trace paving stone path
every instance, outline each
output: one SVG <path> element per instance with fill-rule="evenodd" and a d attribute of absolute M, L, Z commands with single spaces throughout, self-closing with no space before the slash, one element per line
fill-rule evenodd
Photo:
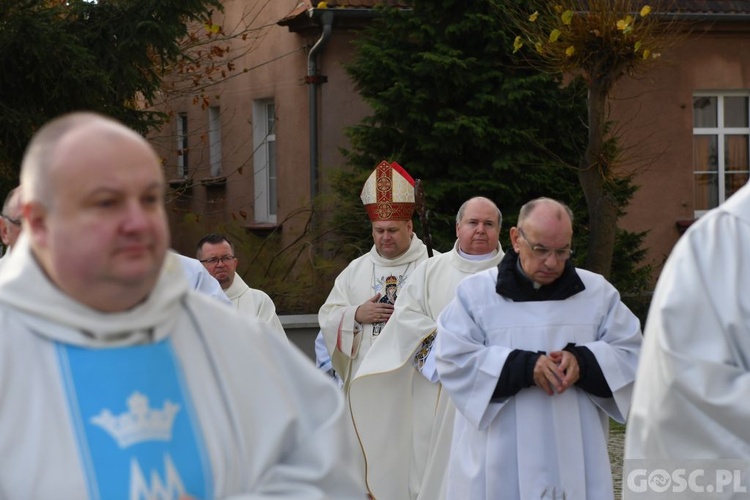
<path fill-rule="evenodd" d="M 625 429 L 622 425 L 611 424 L 610 429 L 609 441 L 608 446 L 614 487 L 615 499 L 620 499 L 621 495 L 621 484 L 623 461 L 624 444 L 625 436 Z"/>

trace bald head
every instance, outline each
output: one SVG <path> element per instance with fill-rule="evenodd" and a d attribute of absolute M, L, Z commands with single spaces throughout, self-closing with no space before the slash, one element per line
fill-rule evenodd
<path fill-rule="evenodd" d="M 488 255 L 499 247 L 499 235 L 502 219 L 502 214 L 494 202 L 484 197 L 475 197 L 464 202 L 458 211 L 456 219 L 456 234 L 460 250 L 471 255 Z"/>
<path fill-rule="evenodd" d="M 100 147 L 102 141 L 110 141 L 116 138 L 128 138 L 151 149 L 146 140 L 134 131 L 114 120 L 105 116 L 89 112 L 79 112 L 62 116 L 48 123 L 37 132 L 29 144 L 21 166 L 21 183 L 24 202 L 36 202 L 47 205 L 54 200 L 53 178 L 56 165 L 62 164 L 79 154 L 78 148 L 83 144 L 92 147 Z"/>
<path fill-rule="evenodd" d="M 544 197 L 540 197 L 530 201 L 523 205 L 519 213 L 518 222 L 518 226 L 522 228 L 524 221 L 536 210 L 541 208 L 540 212 L 543 212 L 543 217 L 549 217 L 558 221 L 568 220 L 572 227 L 573 217 L 573 212 L 568 206 L 554 199 Z"/>
<path fill-rule="evenodd" d="M 153 149 L 143 137 L 114 120 L 92 113 L 76 113 L 57 119 L 44 126 L 31 141 L 22 165 L 21 173 L 25 222 L 24 231 L 28 230 L 32 251 L 49 278 L 65 293 L 90 307 L 107 312 L 126 310 L 143 301 L 156 283 L 169 242 L 164 205 L 165 184 L 160 160 Z"/>
<path fill-rule="evenodd" d="M 17 186 L 9 191 L 4 201 L 2 209 L 2 213 L 5 214 L 11 210 L 20 206 L 20 187 Z"/>
<path fill-rule="evenodd" d="M 528 277 L 538 284 L 545 285 L 552 283 L 560 277 L 571 254 L 572 229 L 573 215 L 569 207 L 562 203 L 549 198 L 538 198 L 525 204 L 520 210 L 517 227 L 511 228 L 510 235 L 513 248 L 518 255 L 521 268 Z"/>

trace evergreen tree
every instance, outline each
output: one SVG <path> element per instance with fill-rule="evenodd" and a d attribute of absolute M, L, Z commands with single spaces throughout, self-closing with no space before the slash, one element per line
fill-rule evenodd
<path fill-rule="evenodd" d="M 449 250 L 455 238 L 455 213 L 462 202 L 472 196 L 481 195 L 494 200 L 505 214 L 504 228 L 513 223 L 521 204 L 534 197 L 543 195 L 561 199 L 576 209 L 581 203 L 575 170 L 584 138 L 585 97 L 579 85 L 562 86 L 559 78 L 519 67 L 512 58 L 513 33 L 503 23 L 503 1 L 466 2 L 459 0 L 423 1 L 415 0 L 410 11 L 386 8 L 358 40 L 356 57 L 347 68 L 365 101 L 372 107 L 373 114 L 348 131 L 353 148 L 346 152 L 348 160 L 361 174 L 339 184 L 339 189 L 353 189 L 382 158 L 399 162 L 412 176 L 423 180 L 428 208 L 433 212 L 432 225 L 436 247 L 441 250 Z M 507 246 L 507 229 L 502 238 Z"/>
<path fill-rule="evenodd" d="M 180 40 L 186 35 L 189 23 L 209 17 L 212 9 L 221 9 L 221 0 L 100 0 L 96 2 L 80 0 L 0 0 L 0 60 L 4 69 L 0 74 L 0 193 L 4 193 L 16 183 L 22 155 L 30 138 L 39 127 L 50 119 L 69 111 L 88 110 L 105 113 L 142 132 L 159 124 L 164 117 L 157 113 L 144 111 L 142 106 L 153 97 L 161 85 L 162 68 L 180 54 Z"/>
<path fill-rule="evenodd" d="M 356 175 L 337 175 L 332 182 L 344 201 L 339 219 L 345 244 L 338 243 L 338 249 L 350 249 L 350 258 L 370 248 L 369 227 L 364 211 L 350 193 L 357 193 L 367 175 L 382 158 L 401 163 L 413 177 L 423 179 L 428 207 L 433 213 L 432 226 L 434 245 L 441 251 L 449 250 L 455 238 L 455 211 L 470 196 L 482 195 L 494 200 L 505 214 L 501 241 L 506 248 L 509 244 L 507 228 L 515 224 L 520 205 L 538 196 L 549 196 L 568 203 L 574 211 L 574 259 L 579 265 L 587 261 L 589 216 L 578 178 L 578 167 L 585 152 L 587 137 L 586 85 L 578 79 L 564 86 L 560 76 L 528 67 L 513 57 L 514 25 L 504 23 L 509 0 L 467 2 L 459 0 L 413 1 L 411 10 L 386 8 L 358 40 L 356 57 L 347 68 L 364 100 L 372 107 L 372 114 L 348 131 L 352 146 L 345 154 Z M 613 284 L 636 300 L 649 283 L 650 267 L 638 267 L 644 256 L 641 246 L 645 233 L 632 233 L 618 230 L 614 256 Z M 621 216 L 635 190 L 631 177 L 611 187 Z"/>

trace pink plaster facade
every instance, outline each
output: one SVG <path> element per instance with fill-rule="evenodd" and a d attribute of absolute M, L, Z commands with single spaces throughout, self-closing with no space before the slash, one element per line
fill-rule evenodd
<path fill-rule="evenodd" d="M 625 167 L 638 170 L 636 181 L 640 188 L 633 199 L 627 215 L 621 221 L 621 227 L 635 231 L 650 231 L 644 243 L 649 250 L 647 260 L 655 265 L 657 273 L 685 227 L 696 218 L 695 191 L 693 168 L 693 97 L 696 92 L 705 91 L 710 93 L 741 92 L 750 96 L 750 21 L 718 22 L 709 25 L 695 25 L 690 36 L 668 52 L 664 53 L 661 62 L 645 75 L 623 79 L 618 86 L 613 107 L 613 115 L 623 129 L 634 161 Z"/>
<path fill-rule="evenodd" d="M 227 30 L 244 18 L 252 18 L 252 25 L 262 32 L 258 40 L 245 42 L 254 47 L 234 63 L 236 69 L 225 80 L 209 89 L 206 102 L 195 103 L 190 96 L 170 103 L 169 109 L 175 116 L 161 132 L 151 137 L 162 157 L 166 174 L 172 188 L 168 205 L 174 248 L 191 256 L 198 238 L 224 222 L 230 221 L 252 233 L 264 235 L 274 228 L 282 233 L 285 243 L 303 231 L 311 196 L 310 175 L 310 86 L 305 80 L 308 70 L 308 53 L 321 36 L 320 27 L 304 25 L 297 32 L 277 23 L 295 10 L 299 0 L 263 0 L 252 2 L 227 0 L 223 18 L 213 19 Z M 319 85 L 317 102 L 319 190 L 325 189 L 326 171 L 343 166 L 340 148 L 347 144 L 343 129 L 361 120 L 369 111 L 356 93 L 341 63 L 351 58 L 353 34 L 345 22 L 341 27 L 335 27 L 329 40 L 317 59 L 319 72 L 328 81 Z M 261 117 L 254 115 L 254 104 L 271 98 L 275 106 L 275 132 L 277 183 L 276 224 L 257 214 L 253 154 L 258 145 L 253 136 L 253 127 L 260 124 Z M 221 172 L 212 171 L 209 121 L 210 107 L 218 107 L 220 118 Z M 188 165 L 186 174 L 180 175 L 178 141 L 180 112 L 187 114 Z M 309 14 L 303 10 L 302 20 Z"/>

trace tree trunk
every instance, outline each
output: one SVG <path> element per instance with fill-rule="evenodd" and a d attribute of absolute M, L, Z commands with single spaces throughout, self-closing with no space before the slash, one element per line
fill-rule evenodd
<path fill-rule="evenodd" d="M 603 151 L 607 116 L 606 110 L 607 98 L 611 85 L 601 79 L 593 79 L 589 86 L 588 95 L 588 144 L 579 173 L 579 178 L 585 197 L 589 218 L 589 239 L 586 260 L 583 267 L 608 278 L 611 271 L 615 241 L 618 210 L 616 200 L 607 190 L 605 186 L 607 176 L 611 167 Z"/>

